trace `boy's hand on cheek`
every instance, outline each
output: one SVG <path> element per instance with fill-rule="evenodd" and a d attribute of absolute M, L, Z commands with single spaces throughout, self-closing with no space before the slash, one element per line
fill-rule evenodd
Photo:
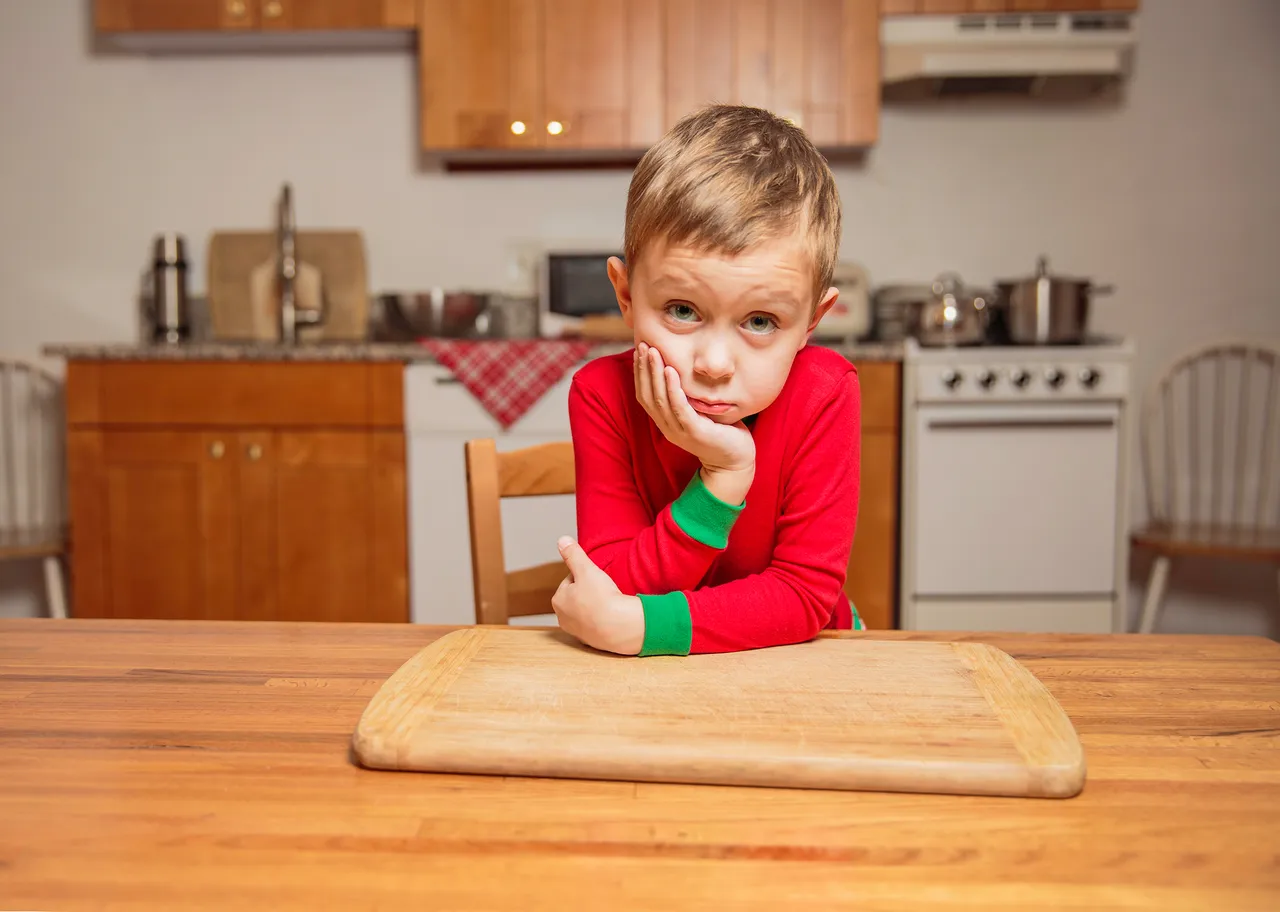
<path fill-rule="evenodd" d="M 711 492 L 728 503 L 737 504 L 744 500 L 754 477 L 755 447 L 751 433 L 741 421 L 731 425 L 721 424 L 697 412 L 690 404 L 680 384 L 678 371 L 665 365 L 658 350 L 642 342 L 638 344 L 633 356 L 637 399 L 667 439 L 675 445 L 697 457 L 702 463 L 703 481 Z"/>
<path fill-rule="evenodd" d="M 610 577 L 596 565 L 577 542 L 567 536 L 559 539 L 558 548 L 570 574 L 560 585 L 552 599 L 552 604 L 561 628 L 584 644 L 600 650 L 626 655 L 637 655 L 644 644 L 645 627 L 643 607 L 638 597 L 623 595 Z"/>

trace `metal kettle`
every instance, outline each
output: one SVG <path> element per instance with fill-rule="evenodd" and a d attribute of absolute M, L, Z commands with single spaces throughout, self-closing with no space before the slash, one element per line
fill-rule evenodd
<path fill-rule="evenodd" d="M 990 314 L 988 306 L 989 294 L 966 287 L 957 273 L 948 272 L 938 276 L 930 287 L 930 295 L 918 303 L 914 321 L 914 333 L 922 346 L 956 346 L 981 344 L 985 340 Z"/>

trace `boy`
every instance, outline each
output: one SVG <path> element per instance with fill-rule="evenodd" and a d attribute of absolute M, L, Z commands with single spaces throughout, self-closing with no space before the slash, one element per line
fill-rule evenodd
<path fill-rule="evenodd" d="M 627 203 L 623 262 L 612 257 L 607 267 L 623 317 L 635 336 L 634 350 L 597 359 L 578 370 L 570 389 L 569 412 L 575 453 L 578 542 L 564 536 L 558 543 L 569 572 L 552 602 L 562 628 L 592 648 L 628 655 L 722 652 L 801 642 L 826 629 L 862 628 L 843 589 L 855 527 L 859 490 L 860 398 L 856 372 L 847 358 L 805 343 L 838 294 L 830 285 L 840 234 L 840 201 L 828 166 L 801 130 L 761 109 L 717 104 L 685 118 L 643 156 L 632 178 Z"/>

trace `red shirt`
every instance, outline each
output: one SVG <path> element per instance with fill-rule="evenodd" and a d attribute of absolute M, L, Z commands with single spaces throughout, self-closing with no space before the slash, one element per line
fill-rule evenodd
<path fill-rule="evenodd" d="M 850 629 L 853 615 L 843 589 L 857 519 L 860 455 L 860 394 L 856 370 L 847 359 L 828 349 L 808 345 L 797 354 L 787 381 L 775 402 L 748 421 L 756 446 L 756 473 L 744 506 L 722 504 L 700 484 L 698 459 L 668 441 L 636 400 L 631 351 L 599 358 L 579 369 L 570 388 L 569 411 L 575 455 L 577 528 L 580 544 L 625 594 L 642 596 L 646 615 L 646 650 L 641 654 L 723 652 L 806 641 L 825 628 Z"/>

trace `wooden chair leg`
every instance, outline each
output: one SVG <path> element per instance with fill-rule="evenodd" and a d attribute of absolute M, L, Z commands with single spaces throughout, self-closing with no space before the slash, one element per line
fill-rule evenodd
<path fill-rule="evenodd" d="M 1142 611 L 1140 629 L 1140 633 L 1152 633 L 1158 617 L 1167 583 L 1170 567 L 1170 560 L 1166 555 L 1161 555 L 1156 558 L 1150 575 Z"/>
<path fill-rule="evenodd" d="M 50 617 L 65 619 L 67 615 L 65 595 L 62 574 L 61 562 L 57 556 L 50 555 L 43 559 L 47 600 Z"/>

